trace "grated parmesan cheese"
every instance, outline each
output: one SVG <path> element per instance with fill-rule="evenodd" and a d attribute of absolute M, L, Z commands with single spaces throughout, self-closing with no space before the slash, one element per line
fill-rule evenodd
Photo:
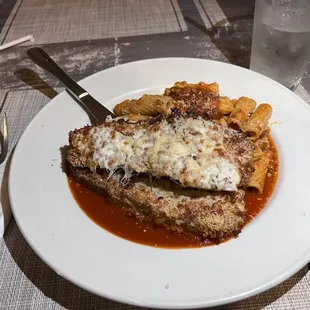
<path fill-rule="evenodd" d="M 212 190 L 236 191 L 241 179 L 238 163 L 234 152 L 225 145 L 225 132 L 229 136 L 233 130 L 216 125 L 214 122 L 200 118 L 187 118 L 176 119 L 173 124 L 169 124 L 165 119 L 159 124 L 160 129 L 152 132 L 151 127 L 138 129 L 130 137 L 108 127 L 94 127 L 91 132 L 94 147 L 93 160 L 99 167 L 107 170 L 112 174 L 121 167 L 125 172 L 125 178 L 130 178 L 133 173 L 147 173 L 159 177 L 165 176 L 178 181 L 184 186 L 188 186 Z"/>

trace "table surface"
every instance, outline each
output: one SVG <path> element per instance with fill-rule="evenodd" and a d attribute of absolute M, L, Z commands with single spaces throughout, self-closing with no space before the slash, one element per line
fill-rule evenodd
<path fill-rule="evenodd" d="M 29 34 L 33 35 L 35 40 L 0 52 L 0 125 L 2 125 L 3 113 L 7 113 L 8 119 L 11 151 L 26 127 L 39 110 L 63 89 L 55 79 L 33 64 L 26 56 L 27 49 L 32 45 L 42 46 L 74 79 L 79 80 L 91 74 L 109 67 L 136 60 L 160 57 L 194 57 L 228 62 L 245 67 L 249 67 L 253 23 L 254 1 L 250 0 L 143 0 L 92 0 L 88 1 L 78 0 L 0 0 L 0 45 Z M 4 237 L 0 241 L 0 309 L 139 309 L 101 298 L 75 286 L 57 274 L 41 261 L 28 245 L 21 234 L 13 218 L 11 218 Z M 217 309 L 310 309 L 310 273 L 306 265 L 302 270 L 283 283 L 264 293 L 240 302 L 216 308 Z M 0 168 L 1 192 L 1 204 L 8 203 L 7 190 L 8 161 Z M 296 92 L 310 104 L 310 77 L 306 71 L 301 84 Z M 224 22 L 230 26 L 219 28 Z"/>

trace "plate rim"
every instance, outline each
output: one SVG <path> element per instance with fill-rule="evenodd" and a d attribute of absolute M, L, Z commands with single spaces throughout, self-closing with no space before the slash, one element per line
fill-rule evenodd
<path fill-rule="evenodd" d="M 150 303 L 132 300 L 128 296 L 112 294 L 116 292 L 100 292 L 86 286 L 82 283 L 71 279 L 70 275 L 65 272 L 59 273 L 53 264 L 50 263 L 36 248 L 36 247 L 28 237 L 26 232 L 22 229 L 22 225 L 17 215 L 17 212 L 12 202 L 13 200 L 12 186 L 13 180 L 12 171 L 16 161 L 16 153 L 18 152 L 20 143 L 27 135 L 36 120 L 45 109 L 52 103 L 65 95 L 67 89 L 65 89 L 49 101 L 35 116 L 24 130 L 12 152 L 12 156 L 9 169 L 8 186 L 9 199 L 13 215 L 17 225 L 23 237 L 35 253 L 43 262 L 59 275 L 65 279 L 87 291 L 96 295 L 102 297 L 118 302 L 135 306 L 161 309 L 165 308 L 170 309 L 189 309 L 200 308 L 223 305 L 243 300 L 264 292 L 278 285 L 283 282 L 303 268 L 310 259 L 310 246 L 304 255 L 295 260 L 295 263 L 278 277 L 271 280 L 269 282 L 250 291 L 235 295 L 206 302 L 204 301 L 195 301 L 181 304 L 176 301 L 169 301 L 169 304 L 165 299 L 161 304 L 159 299 L 154 300 Z M 232 64 L 215 60 L 187 57 L 160 57 L 158 58 L 149 58 L 125 63 L 120 65 L 107 68 L 87 76 L 77 82 L 82 85 L 90 79 L 95 78 L 103 72 L 117 70 L 121 67 L 134 65 L 141 63 L 175 60 L 185 60 L 215 63 L 222 66 L 236 67 L 242 70 L 250 71 L 261 78 L 268 80 L 274 87 L 277 87 L 292 95 L 310 111 L 310 106 L 298 95 L 272 79 L 249 69 Z"/>

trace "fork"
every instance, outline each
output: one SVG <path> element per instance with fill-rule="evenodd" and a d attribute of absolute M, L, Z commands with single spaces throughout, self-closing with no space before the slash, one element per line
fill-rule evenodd
<path fill-rule="evenodd" d="M 7 120 L 6 113 L 4 113 L 3 124 L 3 130 L 1 140 L 1 148 L 0 161 L 0 165 L 4 162 L 7 156 L 8 152 L 8 135 Z"/>

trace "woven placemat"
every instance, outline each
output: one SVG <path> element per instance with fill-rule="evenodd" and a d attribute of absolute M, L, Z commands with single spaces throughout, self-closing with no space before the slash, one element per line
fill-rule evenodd
<path fill-rule="evenodd" d="M 33 35 L 36 44 L 63 42 L 95 39 L 110 38 L 121 36 L 130 36 L 183 31 L 188 29 L 180 10 L 178 1 L 174 0 L 170 1 L 148 0 L 141 1 L 119 0 L 107 0 L 103 1 L 99 0 L 86 1 L 80 0 L 56 0 L 52 2 L 48 0 L 40 0 L 39 5 L 36 1 L 30 0 L 23 0 L 16 3 L 18 9 L 13 19 L 9 21 L 11 26 L 3 31 L 8 33 L 2 36 L 5 43 L 29 34 Z"/>

